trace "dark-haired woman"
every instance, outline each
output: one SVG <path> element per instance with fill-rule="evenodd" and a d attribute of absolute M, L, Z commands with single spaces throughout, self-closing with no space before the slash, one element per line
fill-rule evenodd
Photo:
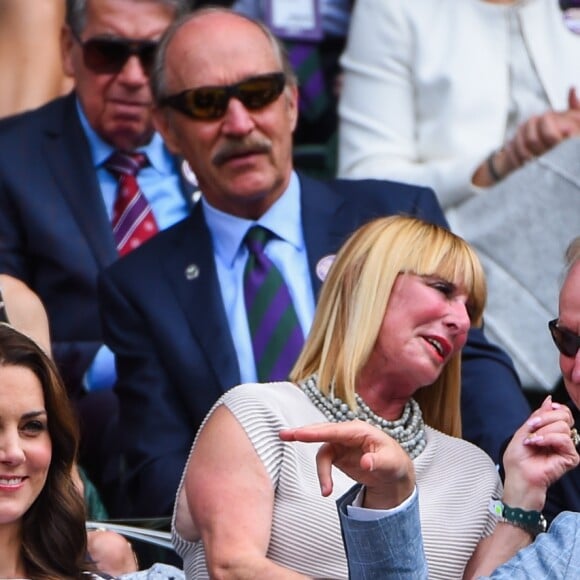
<path fill-rule="evenodd" d="M 75 486 L 71 475 L 76 455 L 78 438 L 76 422 L 64 388 L 51 360 L 36 343 L 7 324 L 1 323 L 0 328 L 0 578 L 57 579 L 103 578 L 94 571 L 94 565 L 87 560 L 87 535 L 85 529 L 85 512 L 82 498 Z"/>

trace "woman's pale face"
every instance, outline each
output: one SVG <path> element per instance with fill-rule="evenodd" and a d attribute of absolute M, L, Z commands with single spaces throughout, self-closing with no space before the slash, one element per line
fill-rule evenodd
<path fill-rule="evenodd" d="M 52 450 L 51 441 L 47 427 L 47 416 L 42 388 L 39 380 L 31 370 L 22 366 L 4 365 L 0 367 L 0 526 L 18 523 L 39 495 L 45 484 L 51 460 Z"/>
<path fill-rule="evenodd" d="M 468 296 L 463 288 L 436 276 L 420 276 L 412 274 L 400 274 L 393 287 L 378 338 L 366 368 L 371 365 L 374 374 L 390 385 L 395 386 L 402 398 L 410 396 L 419 388 L 433 383 L 439 376 L 445 364 L 464 346 L 471 323 L 466 306 Z"/>
<path fill-rule="evenodd" d="M 559 303 L 559 325 L 566 328 L 576 334 L 580 334 L 580 260 L 571 269 L 561 289 Z M 571 398 L 577 407 L 580 408 L 580 351 L 578 351 L 575 357 L 568 357 L 560 353 L 559 361 L 566 389 Z"/>

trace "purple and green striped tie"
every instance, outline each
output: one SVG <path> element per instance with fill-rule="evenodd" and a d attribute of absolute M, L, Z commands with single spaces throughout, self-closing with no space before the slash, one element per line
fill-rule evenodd
<path fill-rule="evenodd" d="M 264 252 L 264 248 L 274 234 L 261 226 L 254 226 L 248 230 L 244 240 L 249 252 L 244 272 L 244 296 L 258 380 L 262 382 L 281 380 L 286 379 L 303 345 L 304 339 L 288 288 L 280 272 Z"/>

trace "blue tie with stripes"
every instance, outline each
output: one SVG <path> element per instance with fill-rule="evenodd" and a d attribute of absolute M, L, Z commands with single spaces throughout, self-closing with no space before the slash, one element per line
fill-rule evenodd
<path fill-rule="evenodd" d="M 244 296 L 258 379 L 262 382 L 286 379 L 303 345 L 304 339 L 288 288 L 280 272 L 264 252 L 264 248 L 273 235 L 270 231 L 260 226 L 254 226 L 248 230 L 244 240 L 249 252 L 244 272 Z"/>

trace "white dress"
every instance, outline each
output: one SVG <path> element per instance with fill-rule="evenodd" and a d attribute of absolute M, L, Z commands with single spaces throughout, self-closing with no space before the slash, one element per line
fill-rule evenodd
<path fill-rule="evenodd" d="M 558 354 L 551 341 L 546 322 L 557 316 L 557 300 L 565 247 L 580 230 L 579 146 L 570 139 L 509 175 L 492 188 L 477 188 L 470 183 L 474 171 L 493 150 L 499 149 L 517 125 L 534 115 L 549 110 L 566 110 L 568 90 L 573 86 L 580 90 L 580 37 L 566 29 L 556 0 L 521 0 L 507 6 L 478 0 L 357 0 L 353 13 L 349 43 L 341 61 L 345 69 L 344 87 L 340 104 L 340 174 L 350 178 L 381 177 L 433 187 L 453 231 L 475 247 L 486 271 L 489 295 L 485 313 L 486 335 L 510 354 L 525 389 L 552 391 L 559 377 Z"/>
<path fill-rule="evenodd" d="M 512 5 L 491 4 L 482 0 L 357 0 L 354 6 L 347 47 L 341 61 L 344 71 L 344 82 L 339 105 L 339 175 L 350 178 L 385 178 L 433 187 L 444 210 L 459 204 L 477 193 L 470 187 L 473 172 L 491 151 L 498 149 L 509 135 L 508 126 L 547 109 L 562 110 L 567 108 L 568 89 L 572 86 L 580 87 L 580 35 L 572 34 L 565 26 L 556 0 L 522 0 Z"/>
<path fill-rule="evenodd" d="M 312 404 L 305 394 L 292 383 L 281 383 L 241 385 L 227 392 L 216 405 L 224 404 L 237 418 L 254 446 L 276 489 L 270 543 L 267 556 L 276 563 L 315 578 L 348 579 L 348 572 L 335 501 L 355 483 L 338 469 L 333 471 L 334 493 L 328 498 L 321 497 L 314 460 L 319 444 L 281 442 L 277 434 L 281 428 L 326 421 L 324 417 Z M 467 442 L 453 438 L 427 427 L 427 447 L 415 461 L 422 526 L 431 579 L 451 580 L 460 577 L 479 540 L 492 532 L 495 522 L 488 510 L 489 497 L 501 497 L 501 485 L 494 464 L 484 452 Z M 173 522 L 173 540 L 177 553 L 183 558 L 186 578 L 208 578 L 202 543 L 188 541 L 175 526 L 178 509 L 180 521 L 190 517 L 184 502 L 177 501 Z M 183 486 L 183 480 L 177 493 L 179 499 Z"/>

